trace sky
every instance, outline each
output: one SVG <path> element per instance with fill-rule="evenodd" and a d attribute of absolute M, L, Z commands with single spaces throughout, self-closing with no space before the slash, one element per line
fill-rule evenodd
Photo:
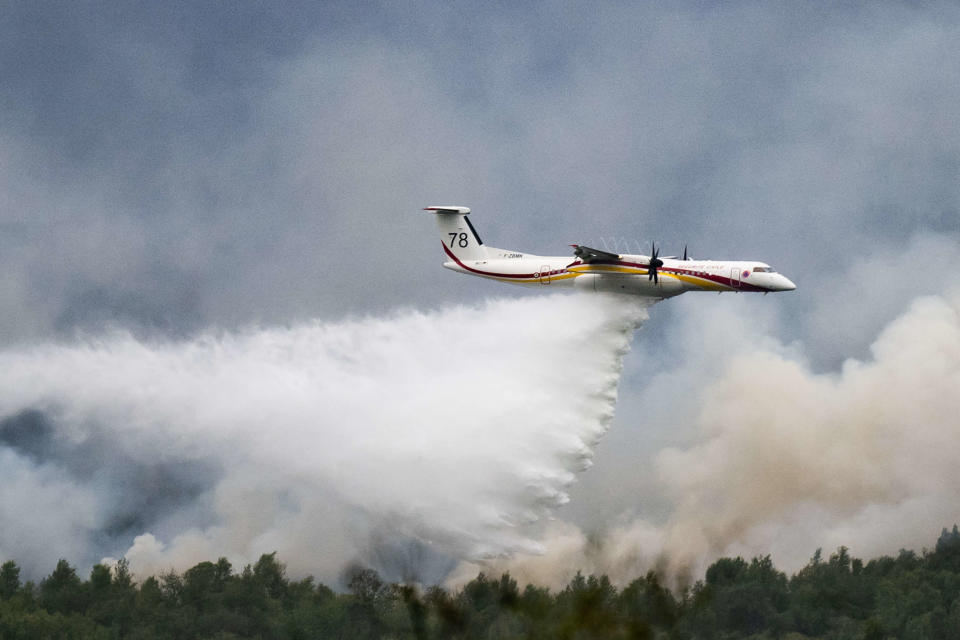
<path fill-rule="evenodd" d="M 921 425 L 935 448 L 938 434 L 958 434 L 956 331 L 960 253 L 960 11 L 953 4 L 640 3 L 124 3 L 6 3 L 0 28 L 0 348 L 9 368 L 28 362 L 41 373 L 77 360 L 82 349 L 115 353 L 131 339 L 157 358 L 205 341 L 286 329 L 286 342 L 315 323 L 353 336 L 371 321 L 425 315 L 439 327 L 463 304 L 480 314 L 507 313 L 491 299 L 522 306 L 540 295 L 446 272 L 426 205 L 466 205 L 482 238 L 491 245 L 547 255 L 562 254 L 571 242 L 638 253 L 655 241 L 669 254 L 764 260 L 798 283 L 796 292 L 767 296 L 689 294 L 651 308 L 627 355 L 612 346 L 604 365 L 623 357 L 615 415 L 583 471 L 541 541 L 549 565 L 551 540 L 628 539 L 634 556 L 681 572 L 721 553 L 768 553 L 787 567 L 801 566 L 816 548 L 846 544 L 856 553 L 893 553 L 901 546 L 922 547 L 960 517 L 948 494 L 953 481 L 923 483 L 899 467 L 929 451 L 889 445 L 918 429 L 920 398 L 897 364 L 923 379 L 943 357 L 941 373 L 927 382 L 945 391 Z M 214 453 L 144 462 L 139 438 L 125 467 L 81 490 L 94 513 L 105 498 L 155 501 L 120 525 L 105 516 L 77 514 L 68 525 L 86 531 L 84 545 L 61 552 L 82 564 L 122 554 L 136 535 L 212 530 L 227 515 L 206 505 L 230 462 Z M 48 383 L 59 403 L 7 390 L 0 445 L 12 475 L 38 490 L 90 477 L 89 451 L 115 447 L 119 426 L 76 434 L 77 423 L 131 419 L 107 402 L 73 422 L 51 407 L 82 394 Z M 801 432 L 812 440 L 795 462 L 796 474 L 824 478 L 875 445 L 891 485 L 853 473 L 825 487 L 750 498 L 786 454 L 780 445 Z M 796 425 L 766 402 L 777 393 L 809 420 Z M 717 483 L 743 498 L 715 513 Z M 30 388 L 18 369 L 7 373 L 10 389 Z M 20 557 L 28 550 L 0 539 L 1 554 Z M 892 392 L 902 404 L 878 413 L 878 402 Z M 32 573 L 46 572 L 38 551 L 29 551 Z M 495 406 L 502 399 L 495 387 L 476 400 Z M 6 540 L 24 539 L 24 529 L 8 525 Z M 170 439 L 197 436 L 164 424 Z M 837 429 L 855 422 L 866 430 L 838 436 Z M 838 441 L 831 465 L 814 463 Z M 781 424 L 782 440 L 760 437 Z M 250 539 L 236 556 L 257 555 Z M 896 526 L 909 512 L 917 527 Z"/>

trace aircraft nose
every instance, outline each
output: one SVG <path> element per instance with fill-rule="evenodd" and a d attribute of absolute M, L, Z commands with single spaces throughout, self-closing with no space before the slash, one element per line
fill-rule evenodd
<path fill-rule="evenodd" d="M 778 290 L 785 291 L 792 291 L 796 289 L 796 285 L 789 279 L 781 274 L 779 279 L 782 281 L 778 283 Z"/>

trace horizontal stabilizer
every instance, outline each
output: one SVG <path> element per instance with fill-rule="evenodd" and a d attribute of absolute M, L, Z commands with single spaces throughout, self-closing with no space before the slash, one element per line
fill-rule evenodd
<path fill-rule="evenodd" d="M 471 211 L 469 207 L 459 206 L 432 206 L 424 208 L 425 211 L 431 211 L 437 213 L 458 214 L 462 215 L 469 214 Z"/>

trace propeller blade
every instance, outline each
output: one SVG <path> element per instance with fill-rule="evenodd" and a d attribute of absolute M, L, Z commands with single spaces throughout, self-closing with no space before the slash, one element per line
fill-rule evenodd
<path fill-rule="evenodd" d="M 687 262 L 688 258 L 687 245 L 685 244 L 683 256 L 683 260 Z"/>
<path fill-rule="evenodd" d="M 648 281 L 651 280 L 657 284 L 659 283 L 658 268 L 664 265 L 662 260 L 658 258 L 659 251 L 654 242 L 651 242 L 651 256 L 647 266 L 648 266 Z"/>

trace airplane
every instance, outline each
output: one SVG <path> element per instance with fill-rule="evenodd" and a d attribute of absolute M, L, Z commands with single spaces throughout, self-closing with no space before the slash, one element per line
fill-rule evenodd
<path fill-rule="evenodd" d="M 540 256 L 485 246 L 468 218 L 471 208 L 462 206 L 430 206 L 423 209 L 435 214 L 445 252 L 449 259 L 442 266 L 458 272 L 524 286 L 563 286 L 581 290 L 629 294 L 661 300 L 690 291 L 743 292 L 760 292 L 765 293 L 796 290 L 796 284 L 763 262 L 698 260 L 688 256 L 686 246 L 682 258 L 660 257 L 658 248 L 653 243 L 650 255 L 617 254 L 580 245 L 571 245 L 573 256 Z"/>

